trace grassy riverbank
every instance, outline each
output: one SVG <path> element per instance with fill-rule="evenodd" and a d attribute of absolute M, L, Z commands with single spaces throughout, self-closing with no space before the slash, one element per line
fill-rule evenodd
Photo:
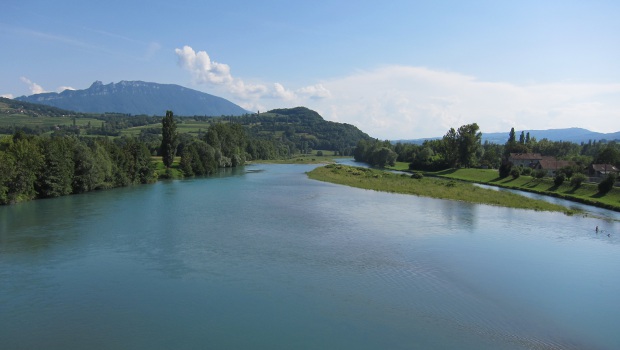
<path fill-rule="evenodd" d="M 524 176 L 514 179 L 510 176 L 505 178 L 499 178 L 497 170 L 485 169 L 450 169 L 427 174 L 446 178 L 466 181 L 497 186 L 547 195 L 614 210 L 620 212 L 620 189 L 614 188 L 606 194 L 599 193 L 597 184 L 585 183 L 578 187 L 571 186 L 569 181 L 565 181 L 562 185 L 556 186 L 551 178 L 536 179 L 530 176 Z"/>
<path fill-rule="evenodd" d="M 479 188 L 470 183 L 427 177 L 420 179 L 414 179 L 406 175 L 401 175 L 374 169 L 354 167 L 334 164 L 316 168 L 307 174 L 311 178 L 317 180 L 366 189 L 388 192 L 410 194 L 421 196 L 462 201 L 481 204 L 542 211 L 557 211 L 573 215 L 574 211 L 565 207 L 529 198 L 506 192 L 501 192 Z"/>

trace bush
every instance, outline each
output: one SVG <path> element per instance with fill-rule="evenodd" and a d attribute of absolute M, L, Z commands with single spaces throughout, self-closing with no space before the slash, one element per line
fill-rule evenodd
<path fill-rule="evenodd" d="M 421 179 L 423 178 L 423 174 L 418 172 L 414 172 L 411 176 L 411 178 L 416 179 Z"/>
<path fill-rule="evenodd" d="M 616 175 L 614 174 L 610 174 L 598 184 L 598 189 L 600 193 L 605 194 L 609 192 L 613 187 L 616 180 Z"/>
<path fill-rule="evenodd" d="M 528 167 L 526 167 L 522 169 L 521 174 L 526 176 L 530 176 L 532 173 L 532 169 Z"/>
<path fill-rule="evenodd" d="M 541 179 L 545 177 L 547 173 L 545 170 L 541 169 L 538 170 L 534 172 L 534 177 L 538 179 Z"/>
<path fill-rule="evenodd" d="M 570 184 L 574 187 L 580 187 L 583 182 L 587 179 L 587 176 L 581 173 L 576 173 L 571 177 Z"/>
<path fill-rule="evenodd" d="M 519 178 L 520 174 L 520 172 L 518 168 L 514 168 L 510 171 L 510 175 L 514 178 L 512 179 L 516 179 Z"/>
<path fill-rule="evenodd" d="M 564 173 L 559 172 L 554 178 L 554 182 L 555 186 L 559 186 L 563 184 L 566 178 L 564 174 Z"/>
<path fill-rule="evenodd" d="M 504 178 L 511 174 L 512 164 L 513 163 L 508 162 L 504 162 L 500 165 L 499 170 L 499 174 L 500 178 Z"/>
<path fill-rule="evenodd" d="M 320 150 L 318 151 L 317 151 L 316 155 L 319 156 L 323 156 L 323 152 Z"/>

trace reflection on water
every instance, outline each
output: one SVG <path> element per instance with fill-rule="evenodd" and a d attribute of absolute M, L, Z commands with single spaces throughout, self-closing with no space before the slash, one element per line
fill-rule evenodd
<path fill-rule="evenodd" d="M 303 174 L 314 165 L 253 165 L 214 177 L 176 181 L 0 207 L 0 338 L 8 348 L 283 348 L 368 348 L 550 349 L 619 348 L 620 306 L 616 301 L 620 291 L 619 223 L 586 217 L 508 209 L 357 189 L 310 180 Z M 596 224 L 611 236 L 593 231 Z"/>

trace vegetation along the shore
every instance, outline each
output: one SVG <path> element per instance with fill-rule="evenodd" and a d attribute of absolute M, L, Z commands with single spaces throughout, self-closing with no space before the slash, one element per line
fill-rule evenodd
<path fill-rule="evenodd" d="M 407 194 L 444 199 L 454 200 L 505 207 L 543 211 L 557 211 L 572 215 L 575 211 L 562 206 L 538 200 L 531 199 L 507 192 L 500 192 L 477 187 L 470 183 L 452 180 L 426 177 L 414 174 L 413 176 L 383 171 L 375 169 L 348 166 L 337 164 L 330 164 L 315 169 L 307 174 L 312 179 L 371 190 Z"/>

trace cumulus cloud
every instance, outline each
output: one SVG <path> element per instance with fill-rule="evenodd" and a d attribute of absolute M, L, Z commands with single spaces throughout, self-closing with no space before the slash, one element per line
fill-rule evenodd
<path fill-rule="evenodd" d="M 0 97 L 11 99 L 13 99 L 14 95 L 13 97 L 13 94 L 4 94 L 0 95 Z"/>
<path fill-rule="evenodd" d="M 308 100 L 307 106 L 315 109 L 327 119 L 354 124 L 375 137 L 390 139 L 400 139 L 441 136 L 450 128 L 476 122 L 483 132 L 496 132 L 509 131 L 511 127 L 518 129 L 542 129 L 572 127 L 583 127 L 594 131 L 609 132 L 620 130 L 620 84 L 585 84 L 565 83 L 522 85 L 500 82 L 483 81 L 475 77 L 452 72 L 444 72 L 421 67 L 397 66 L 388 66 L 369 71 L 357 72 L 346 77 L 322 83 L 330 93 L 330 99 Z"/>
<path fill-rule="evenodd" d="M 178 63 L 183 68 L 189 71 L 193 76 L 197 83 L 225 84 L 229 84 L 233 83 L 233 79 L 230 73 L 230 68 L 228 65 L 212 61 L 206 51 L 200 51 L 196 52 L 189 46 L 185 46 L 181 49 L 174 49 L 179 59 Z"/>
<path fill-rule="evenodd" d="M 329 97 L 331 93 L 321 84 L 301 88 L 296 90 L 287 89 L 280 83 L 276 82 L 271 84 L 257 83 L 246 83 L 240 78 L 232 76 L 230 67 L 226 64 L 213 61 L 205 50 L 196 52 L 191 46 L 185 46 L 181 49 L 175 49 L 179 66 L 190 72 L 195 82 L 199 84 L 210 84 L 224 88 L 238 98 L 243 100 L 242 104 L 245 108 L 263 106 L 260 102 L 261 99 L 272 99 L 287 102 L 297 101 L 303 98 L 319 99 Z"/>
<path fill-rule="evenodd" d="M 23 77 L 20 77 L 20 80 L 26 84 L 27 84 L 29 89 L 32 94 L 36 94 L 45 93 L 46 91 L 39 85 L 33 82 L 29 79 L 25 77 L 21 76 Z"/>

